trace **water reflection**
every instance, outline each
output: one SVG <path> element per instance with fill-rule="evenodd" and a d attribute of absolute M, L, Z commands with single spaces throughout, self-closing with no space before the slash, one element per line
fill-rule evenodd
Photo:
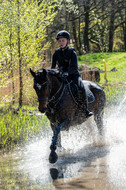
<path fill-rule="evenodd" d="M 53 165 L 53 168 L 50 168 L 50 174 L 53 180 L 59 179 L 62 178 L 66 178 L 64 179 L 70 178 L 77 175 L 78 173 L 82 172 L 85 167 L 90 167 L 91 163 L 98 159 L 106 156 L 109 150 L 108 151 L 108 147 L 100 147 L 92 146 L 88 146 L 80 150 L 74 154 L 65 156 L 66 157 L 60 157 L 57 163 Z"/>

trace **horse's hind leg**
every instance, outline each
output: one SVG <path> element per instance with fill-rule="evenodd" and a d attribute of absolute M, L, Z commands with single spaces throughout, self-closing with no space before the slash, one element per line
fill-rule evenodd
<path fill-rule="evenodd" d="M 96 123 L 98 130 L 99 133 L 102 137 L 104 135 L 104 131 L 103 120 L 103 116 L 104 112 L 105 111 L 101 110 L 99 111 L 94 115 L 94 119 Z"/>

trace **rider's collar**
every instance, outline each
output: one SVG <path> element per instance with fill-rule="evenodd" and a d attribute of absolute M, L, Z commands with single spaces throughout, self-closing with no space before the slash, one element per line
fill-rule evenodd
<path fill-rule="evenodd" d="M 59 48 L 63 51 L 66 51 L 64 50 L 68 49 L 69 46 L 67 45 L 66 44 L 65 48 Z"/>

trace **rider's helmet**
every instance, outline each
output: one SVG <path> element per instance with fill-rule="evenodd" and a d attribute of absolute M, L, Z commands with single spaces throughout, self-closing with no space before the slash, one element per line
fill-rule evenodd
<path fill-rule="evenodd" d="M 69 32 L 65 31 L 67 30 L 61 30 L 63 31 L 59 31 L 57 34 L 56 39 L 58 40 L 60 38 L 65 38 L 69 40 L 70 40 L 70 36 Z"/>

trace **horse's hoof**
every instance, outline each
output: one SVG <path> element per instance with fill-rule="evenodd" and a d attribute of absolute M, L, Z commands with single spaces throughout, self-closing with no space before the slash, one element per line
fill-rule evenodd
<path fill-rule="evenodd" d="M 49 158 L 49 162 L 51 163 L 55 163 L 57 161 L 58 157 L 55 151 L 51 151 Z"/>

